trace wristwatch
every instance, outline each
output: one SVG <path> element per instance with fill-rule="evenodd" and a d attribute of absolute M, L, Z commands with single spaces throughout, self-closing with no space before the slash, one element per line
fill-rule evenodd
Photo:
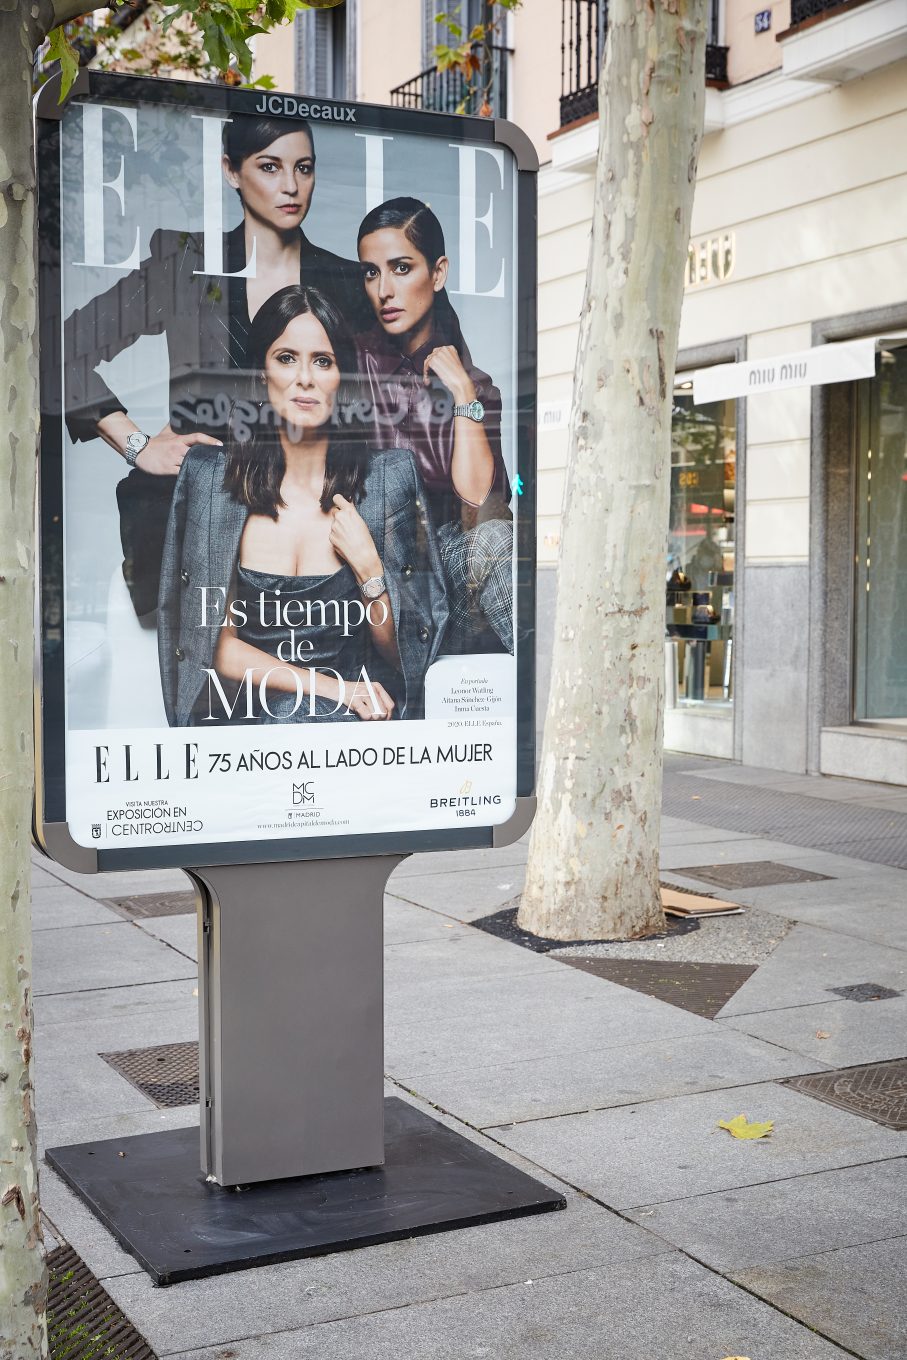
<path fill-rule="evenodd" d="M 370 601 L 377 599 L 386 591 L 386 581 L 383 575 L 372 577 L 360 584 L 359 588 L 364 597 Z"/>
<path fill-rule="evenodd" d="M 482 422 L 485 415 L 485 408 L 481 401 L 476 399 L 468 403 L 454 405 L 453 410 L 454 417 L 463 416 L 468 418 L 476 422 Z"/>
<path fill-rule="evenodd" d="M 150 436 L 139 431 L 135 431 L 127 436 L 123 453 L 124 458 L 130 466 L 135 467 L 137 458 L 150 441 Z"/>

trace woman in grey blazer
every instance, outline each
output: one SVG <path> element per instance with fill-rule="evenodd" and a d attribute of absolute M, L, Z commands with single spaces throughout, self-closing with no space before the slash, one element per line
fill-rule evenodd
<path fill-rule="evenodd" d="M 165 540 L 159 601 L 158 640 L 164 700 L 169 724 L 381 720 L 422 716 L 425 673 L 438 652 L 448 615 L 442 567 L 435 534 L 412 456 L 407 450 L 374 451 L 355 421 L 362 408 L 353 338 L 334 303 L 315 289 L 295 284 L 278 291 L 256 313 L 249 348 L 262 385 L 254 425 L 244 414 L 223 449 L 202 445 L 190 449 L 178 477 Z"/>

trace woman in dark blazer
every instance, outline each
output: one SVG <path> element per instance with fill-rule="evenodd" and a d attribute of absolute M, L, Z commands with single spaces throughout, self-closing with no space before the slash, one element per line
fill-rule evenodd
<path fill-rule="evenodd" d="M 412 450 L 429 499 L 449 587 L 451 626 L 445 649 L 461 651 L 513 650 L 513 524 L 509 507 L 510 487 L 501 447 L 501 394 L 489 375 L 474 366 L 446 288 L 449 265 L 441 223 L 428 205 L 412 197 L 392 199 L 373 209 L 361 223 L 357 237 L 365 291 L 373 311 L 372 326 L 357 337 L 379 443 Z"/>
<path fill-rule="evenodd" d="M 243 205 L 243 221 L 222 239 L 222 270 L 209 274 L 203 234 L 161 229 L 152 234 L 149 254 L 139 267 L 70 315 L 65 322 L 66 420 L 73 441 L 102 438 L 134 469 L 118 489 L 124 552 L 124 575 L 139 617 L 155 608 L 163 533 L 175 477 L 189 447 L 202 443 L 216 445 L 224 436 L 232 405 L 249 367 L 248 344 L 252 318 L 268 296 L 291 283 L 310 283 L 332 299 L 353 324 L 363 299 L 358 266 L 310 242 L 302 229 L 315 189 L 315 153 L 312 133 L 306 121 L 234 114 L 224 129 L 223 173 Z M 97 372 L 98 364 L 112 359 L 144 335 L 165 335 L 170 373 L 168 422 L 159 432 L 141 430 L 130 415 L 125 394 L 115 394 Z"/>
<path fill-rule="evenodd" d="M 246 412 L 224 449 L 192 447 L 179 474 L 165 541 L 158 611 L 158 641 L 167 720 L 176 727 L 208 721 L 374 720 L 422 716 L 425 672 L 435 657 L 448 619 L 440 554 L 420 481 L 409 451 L 374 452 L 353 423 L 360 404 L 354 342 L 336 307 L 318 291 L 296 285 L 281 290 L 260 307 L 250 333 L 250 358 L 261 372 L 263 396 L 253 428 Z"/>

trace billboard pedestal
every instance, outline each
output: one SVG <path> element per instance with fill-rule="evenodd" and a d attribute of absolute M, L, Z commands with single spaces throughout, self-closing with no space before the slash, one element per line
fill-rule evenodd
<path fill-rule="evenodd" d="M 387 855 L 331 860 L 205 867 L 190 870 L 199 901 L 199 957 L 201 1164 L 204 1174 L 227 1186 L 380 1165 L 384 1159 L 383 1096 L 383 897 L 388 877 L 404 856 Z"/>
<path fill-rule="evenodd" d="M 201 1163 L 195 1127 L 49 1149 L 45 1159 L 156 1281 L 162 1284 L 563 1208 L 563 1196 L 411 1105 L 383 1095 L 383 896 L 388 876 L 403 856 L 377 856 L 342 860 L 192 869 L 199 904 Z"/>

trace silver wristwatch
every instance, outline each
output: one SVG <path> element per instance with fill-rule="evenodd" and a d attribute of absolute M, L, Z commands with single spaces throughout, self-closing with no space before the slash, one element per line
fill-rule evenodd
<path fill-rule="evenodd" d="M 481 401 L 476 399 L 466 404 L 453 405 L 453 417 L 464 416 L 476 422 L 483 421 L 485 414 L 485 408 Z"/>
<path fill-rule="evenodd" d="M 124 458 L 129 465 L 134 467 L 138 456 L 150 442 L 150 436 L 140 431 L 135 431 L 127 436 L 123 453 Z"/>
<path fill-rule="evenodd" d="M 371 578 L 360 584 L 359 588 L 363 596 L 370 601 L 377 599 L 386 591 L 386 583 L 384 575 L 379 575 Z"/>

